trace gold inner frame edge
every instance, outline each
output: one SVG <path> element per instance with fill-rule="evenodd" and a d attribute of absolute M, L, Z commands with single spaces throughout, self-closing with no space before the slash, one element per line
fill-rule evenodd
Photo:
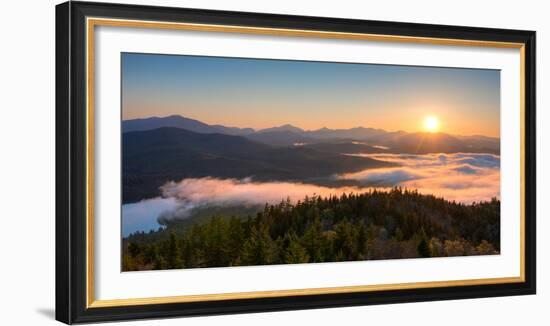
<path fill-rule="evenodd" d="M 313 295 L 411 289 L 515 283 L 525 282 L 525 91 L 525 44 L 521 43 L 407 36 L 394 35 L 351 33 L 293 29 L 269 28 L 242 26 L 132 20 L 86 17 L 86 123 L 87 129 L 86 136 L 86 197 L 87 201 L 86 216 L 86 308 L 93 308 L 209 301 Z M 146 28 L 194 31 L 236 33 L 277 36 L 306 37 L 375 41 L 441 45 L 486 47 L 519 49 L 520 55 L 520 192 L 520 277 L 511 277 L 419 282 L 316 288 L 226 293 L 155 297 L 96 300 L 94 294 L 94 161 L 94 44 L 94 36 L 95 26 Z"/>

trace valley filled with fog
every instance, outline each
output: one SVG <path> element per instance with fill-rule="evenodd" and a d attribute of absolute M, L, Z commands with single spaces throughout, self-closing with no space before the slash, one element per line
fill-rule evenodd
<path fill-rule="evenodd" d="M 217 125 L 213 126 L 179 116 L 170 117 L 123 121 L 123 190 L 122 227 L 123 237 L 138 231 L 156 230 L 175 221 L 201 219 L 206 215 L 230 212 L 234 215 L 253 215 L 267 204 L 273 205 L 288 200 L 295 203 L 307 197 L 319 196 L 324 197 L 366 193 L 374 190 L 385 191 L 398 187 L 466 204 L 500 198 L 500 139 L 481 136 L 454 136 L 441 133 L 417 133 L 391 132 L 370 128 L 356 128 L 345 130 L 333 130 L 325 128 L 309 132 L 289 125 L 256 131 L 251 128 L 234 128 Z"/>

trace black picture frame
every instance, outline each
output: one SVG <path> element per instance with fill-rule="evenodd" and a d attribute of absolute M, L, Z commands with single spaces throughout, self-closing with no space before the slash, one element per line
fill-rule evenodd
<path fill-rule="evenodd" d="M 82 2 L 71 1 L 56 5 L 56 319 L 66 324 L 134 319 L 256 312 L 425 301 L 536 294 L 536 149 L 535 138 L 536 126 L 535 113 L 535 31 L 529 31 L 358 20 L 237 12 Z M 304 295 L 229 300 L 102 307 L 88 307 L 87 303 L 86 222 L 87 199 L 86 194 L 86 95 L 86 17 L 107 17 L 111 18 L 257 27 L 387 35 L 484 41 L 524 43 L 525 103 L 524 147 L 525 153 L 525 198 L 524 281 L 504 284 L 491 284 L 328 294 Z"/>

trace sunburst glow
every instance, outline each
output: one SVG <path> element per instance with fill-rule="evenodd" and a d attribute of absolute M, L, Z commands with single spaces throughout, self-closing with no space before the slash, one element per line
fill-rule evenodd
<path fill-rule="evenodd" d="M 440 125 L 440 123 L 438 118 L 434 116 L 427 116 L 424 120 L 424 127 L 426 131 L 431 132 L 435 132 L 439 131 Z"/>

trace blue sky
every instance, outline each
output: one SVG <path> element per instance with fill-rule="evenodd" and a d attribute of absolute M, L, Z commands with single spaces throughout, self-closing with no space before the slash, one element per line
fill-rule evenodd
<path fill-rule="evenodd" d="M 374 127 L 389 130 L 422 131 L 422 120 L 427 116 L 436 116 L 440 122 L 441 131 L 462 135 L 477 134 L 499 136 L 500 74 L 498 70 L 467 69 L 300 61 L 149 54 L 122 53 L 122 109 L 123 119 L 128 119 L 177 114 L 208 123 L 242 127 L 263 128 L 289 123 L 305 129 L 331 128 Z"/>

